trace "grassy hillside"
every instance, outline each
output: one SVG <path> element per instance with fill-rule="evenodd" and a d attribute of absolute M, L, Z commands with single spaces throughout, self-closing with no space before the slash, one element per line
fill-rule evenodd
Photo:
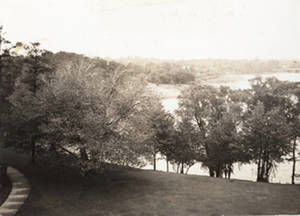
<path fill-rule="evenodd" d="M 208 177 L 194 176 L 189 176 L 177 174 L 169 174 L 160 172 L 133 170 L 114 171 L 101 176 L 97 176 L 89 179 L 82 178 L 70 172 L 60 172 L 33 167 L 25 169 L 26 176 L 28 176 L 32 186 L 32 192 L 28 200 L 17 216 L 28 215 L 46 215 L 44 216 L 71 215 L 75 216 L 84 215 L 163 215 L 218 215 L 251 214 L 300 213 L 300 185 L 293 186 L 288 185 L 257 183 L 236 180 L 230 181 L 223 179 L 216 179 Z"/>
<path fill-rule="evenodd" d="M 29 157 L 1 151 L 0 156 L 0 161 L 5 161 L 21 168 L 30 181 L 32 189 L 29 198 L 16 216 L 79 216 L 86 215 L 90 216 L 97 215 L 119 216 L 124 215 L 128 216 L 137 215 L 149 216 L 156 215 L 223 215 L 260 214 L 300 214 L 300 185 L 287 185 L 260 183 L 236 180 L 232 181 L 207 177 L 166 173 L 143 170 L 125 169 L 112 171 L 108 173 L 88 178 L 84 178 L 69 170 L 53 168 L 47 169 L 29 164 Z"/>

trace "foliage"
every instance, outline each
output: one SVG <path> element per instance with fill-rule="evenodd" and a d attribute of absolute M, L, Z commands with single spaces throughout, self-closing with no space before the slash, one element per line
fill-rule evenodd
<path fill-rule="evenodd" d="M 242 91 L 223 87 L 217 88 L 207 85 L 193 83 L 198 68 L 189 63 L 165 63 L 140 65 L 132 64 L 125 65 L 97 58 L 90 58 L 72 53 L 61 52 L 54 54 L 40 48 L 40 43 L 23 44 L 19 42 L 14 44 L 4 38 L 3 27 L 0 28 L 0 142 L 6 146 L 27 150 L 31 150 L 33 162 L 37 159 L 45 159 L 48 164 L 53 161 L 63 163 L 73 161 L 71 165 L 81 169 L 84 174 L 103 170 L 107 163 L 129 166 L 142 166 L 145 159 L 156 161 L 156 155 L 159 153 L 165 156 L 168 161 L 181 167 L 181 173 L 195 163 L 200 162 L 209 169 L 210 176 L 222 177 L 224 173 L 229 179 L 235 163 L 257 162 L 257 181 L 267 181 L 274 167 L 292 153 L 292 159 L 295 167 L 295 157 L 296 141 L 299 136 L 300 102 L 299 83 L 282 82 L 274 78 L 267 79 L 257 78 L 251 80 L 251 89 Z M 175 117 L 164 111 L 159 99 L 145 90 L 148 81 L 160 84 L 191 84 L 181 93 L 179 107 Z M 235 62 L 233 68 L 253 66 L 252 62 Z M 268 69 L 270 64 L 256 63 Z M 208 60 L 210 66 L 219 67 Z"/>
<path fill-rule="evenodd" d="M 101 170 L 104 163 L 112 163 L 132 166 L 140 164 L 139 158 L 144 150 L 142 145 L 148 137 L 147 124 L 142 124 L 144 119 L 143 110 L 148 106 L 147 101 L 148 97 L 144 93 L 144 85 L 138 78 L 128 75 L 127 69 L 123 66 L 113 62 L 107 62 L 100 60 L 75 55 L 69 61 L 67 57 L 60 62 L 56 62 L 57 71 L 54 79 L 46 88 L 43 96 L 47 102 L 46 109 L 49 114 L 49 123 L 42 125 L 42 130 L 48 135 L 44 142 L 48 145 L 45 147 L 56 152 L 64 152 L 70 154 L 79 159 L 76 165 L 82 168 L 84 172 L 88 172 L 92 170 Z"/>
<path fill-rule="evenodd" d="M 23 65 L 24 57 L 18 56 L 13 55 L 15 49 L 16 49 L 23 44 L 19 43 L 13 44 L 4 37 L 3 27 L 0 25 L 0 123 L 0 141 L 2 145 L 9 145 L 14 143 L 14 141 L 17 141 L 16 136 L 21 137 L 17 135 L 24 134 L 24 130 L 19 127 L 21 125 L 17 122 L 19 119 L 14 113 L 14 107 L 9 101 L 8 97 L 14 92 L 14 86 L 17 79 L 20 76 Z"/>
<path fill-rule="evenodd" d="M 253 161 L 257 163 L 257 181 L 263 181 L 268 182 L 270 174 L 276 163 L 283 161 L 283 157 L 287 155 L 291 152 L 291 130 L 288 118 L 290 114 L 292 102 L 289 97 L 278 93 L 279 88 L 283 85 L 283 83 L 274 78 L 263 80 L 260 78 L 256 78 L 252 80 L 252 89 L 250 90 L 252 97 L 248 102 L 247 116 L 243 123 L 242 129 L 245 143 Z"/>
<path fill-rule="evenodd" d="M 159 84 L 187 84 L 194 81 L 195 79 L 195 75 L 193 70 L 189 67 L 179 66 L 181 65 L 175 64 L 164 63 L 159 65 L 152 64 L 148 64 L 146 65 L 144 70 L 147 72 L 148 76 L 148 81 L 152 83 Z"/>
<path fill-rule="evenodd" d="M 1 141 L 7 146 L 12 146 L 26 150 L 31 150 L 33 162 L 37 159 L 46 159 L 48 163 L 62 161 L 69 161 L 64 158 L 73 157 L 74 166 L 78 167 L 85 173 L 92 172 L 103 169 L 104 164 L 109 163 L 131 166 L 140 166 L 143 162 L 140 158 L 148 152 L 145 144 L 152 136 L 149 119 L 147 115 L 151 109 L 151 105 L 158 100 L 145 94 L 145 83 L 142 76 L 136 76 L 135 71 L 115 62 L 110 62 L 97 58 L 92 59 L 78 54 L 61 52 L 53 54 L 39 48 L 39 43 L 33 43 L 29 45 L 17 43 L 25 49 L 25 56 L 12 56 L 19 53 L 9 51 L 1 52 L 1 83 L 8 81 L 6 85 L 1 85 L 1 105 L 8 104 L 6 112 L 1 112 Z"/>
<path fill-rule="evenodd" d="M 10 103 L 13 107 L 14 116 L 18 117 L 20 122 L 16 130 L 23 129 L 23 134 L 22 145 L 29 145 L 32 152 L 32 162 L 34 163 L 35 159 L 36 145 L 39 139 L 43 136 L 43 132 L 39 128 L 47 119 L 47 114 L 44 105 L 46 102 L 43 96 L 43 87 L 52 80 L 53 70 L 49 62 L 49 59 L 52 54 L 39 48 L 40 43 L 32 43 L 26 46 L 27 54 L 22 62 L 22 67 L 19 75 L 14 84 L 14 91 L 8 98 Z"/>
<path fill-rule="evenodd" d="M 239 101 L 238 95 L 230 89 L 225 87 L 218 89 L 210 86 L 200 85 L 193 85 L 182 93 L 180 103 L 179 115 L 190 120 L 197 129 L 198 133 L 198 143 L 205 149 L 204 156 L 199 157 L 199 161 L 203 162 L 204 166 L 208 167 L 211 176 L 221 177 L 223 172 L 232 172 L 232 164 L 239 161 L 244 162 L 246 156 L 238 136 L 238 128 L 242 115 L 242 105 Z"/>
<path fill-rule="evenodd" d="M 170 158 L 171 162 L 172 162 L 179 165 L 181 164 L 181 168 L 180 172 L 183 173 L 184 171 L 184 167 L 187 167 L 187 171 L 193 165 L 203 157 L 203 147 L 199 141 L 199 135 L 197 130 L 191 122 L 187 119 L 183 118 L 178 122 L 176 126 L 174 136 L 173 134 L 174 145 L 170 146 L 171 155 Z"/>

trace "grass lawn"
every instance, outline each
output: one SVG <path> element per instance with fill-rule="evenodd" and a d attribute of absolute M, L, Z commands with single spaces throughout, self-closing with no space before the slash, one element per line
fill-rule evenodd
<path fill-rule="evenodd" d="M 150 171 L 144 170 L 128 170 L 114 171 L 87 179 L 79 176 L 71 171 L 58 169 L 48 169 L 26 165 L 25 167 L 23 162 L 21 169 L 30 181 L 32 190 L 28 199 L 16 216 L 80 216 L 84 215 L 88 216 L 99 215 L 116 216 L 125 215 L 129 216 L 136 215 L 146 216 L 159 215 L 213 215 L 262 214 L 293 214 L 300 213 L 300 185 L 288 185 L 257 183 L 236 180 L 230 181 L 229 180 L 189 175 L 184 175 Z"/>
<path fill-rule="evenodd" d="M 54 216 L 61 215 L 71 215 L 75 216 L 88 215 L 170 215 L 192 215 L 251 214 L 300 213 L 300 186 L 274 184 L 256 183 L 244 181 L 231 181 L 206 177 L 171 174 L 160 172 L 133 170 L 114 171 L 101 176 L 98 176 L 88 179 L 81 178 L 73 173 L 64 172 L 60 173 L 43 169 L 35 168 L 29 168 L 24 171 L 31 183 L 32 189 L 29 199 L 18 214 L 19 216 L 36 215 Z"/>

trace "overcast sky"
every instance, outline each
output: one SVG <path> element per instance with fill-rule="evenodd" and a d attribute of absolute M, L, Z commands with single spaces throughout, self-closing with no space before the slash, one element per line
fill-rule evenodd
<path fill-rule="evenodd" d="M 1 0 L 0 7 L 0 24 L 4 25 L 7 38 L 13 41 L 38 41 L 42 43 L 43 47 L 55 51 L 70 51 L 85 54 L 90 56 L 111 57 L 122 57 L 131 56 L 184 59 L 195 58 L 258 58 L 262 59 L 279 58 L 295 58 L 300 59 L 300 0 L 295 0 Z"/>

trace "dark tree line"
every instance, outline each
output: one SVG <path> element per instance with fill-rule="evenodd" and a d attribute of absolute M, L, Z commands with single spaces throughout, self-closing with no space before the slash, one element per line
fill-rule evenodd
<path fill-rule="evenodd" d="M 187 66 L 183 66 L 178 64 L 174 64 L 168 63 L 164 62 L 166 63 L 157 64 L 151 63 L 143 65 L 141 65 L 129 63 L 128 66 L 130 68 L 137 73 L 144 76 L 147 81 L 147 82 L 157 84 L 188 84 L 196 80 L 196 72 L 194 67 Z"/>

